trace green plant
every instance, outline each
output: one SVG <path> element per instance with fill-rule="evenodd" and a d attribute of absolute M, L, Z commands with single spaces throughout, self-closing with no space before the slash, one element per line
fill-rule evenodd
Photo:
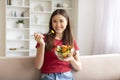
<path fill-rule="evenodd" d="M 15 23 L 20 24 L 18 23 L 23 23 L 24 25 L 24 20 L 19 20 Z"/>

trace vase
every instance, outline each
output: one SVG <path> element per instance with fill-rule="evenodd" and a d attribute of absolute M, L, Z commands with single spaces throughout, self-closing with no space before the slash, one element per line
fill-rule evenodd
<path fill-rule="evenodd" d="M 23 28 L 24 26 L 24 24 L 22 23 L 18 23 L 18 28 Z"/>

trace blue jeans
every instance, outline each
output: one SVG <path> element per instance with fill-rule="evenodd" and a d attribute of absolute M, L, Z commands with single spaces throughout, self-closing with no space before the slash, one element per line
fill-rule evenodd
<path fill-rule="evenodd" d="M 72 71 L 67 71 L 69 72 L 56 73 L 51 73 L 47 74 L 41 73 L 41 80 L 74 80 L 73 77 L 72 73 L 70 72 Z"/>

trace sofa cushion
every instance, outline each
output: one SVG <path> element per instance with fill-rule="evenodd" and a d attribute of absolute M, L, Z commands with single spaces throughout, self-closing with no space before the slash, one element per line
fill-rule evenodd
<path fill-rule="evenodd" d="M 120 80 L 120 54 L 108 54 L 104 55 L 94 55 L 90 56 L 92 55 L 88 56 L 90 55 L 86 56 L 81 56 L 82 66 L 82 70 L 78 72 L 73 72 L 76 79 L 77 80 Z"/>

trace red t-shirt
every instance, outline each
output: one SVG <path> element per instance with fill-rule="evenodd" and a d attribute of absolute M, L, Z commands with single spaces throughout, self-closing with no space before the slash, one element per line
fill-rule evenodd
<path fill-rule="evenodd" d="M 70 63 L 68 62 L 63 61 L 59 60 L 55 54 L 55 53 L 54 49 L 50 51 L 46 51 L 44 57 L 45 55 L 44 60 L 44 62 L 42 68 L 41 69 L 41 73 L 55 73 L 62 72 L 66 72 L 71 70 Z M 62 41 L 60 40 L 55 39 L 54 42 L 54 44 L 55 46 L 62 45 Z M 78 44 L 77 46 L 75 39 L 74 41 L 74 46 L 75 50 L 79 50 Z M 37 42 L 36 48 L 40 46 Z"/>

